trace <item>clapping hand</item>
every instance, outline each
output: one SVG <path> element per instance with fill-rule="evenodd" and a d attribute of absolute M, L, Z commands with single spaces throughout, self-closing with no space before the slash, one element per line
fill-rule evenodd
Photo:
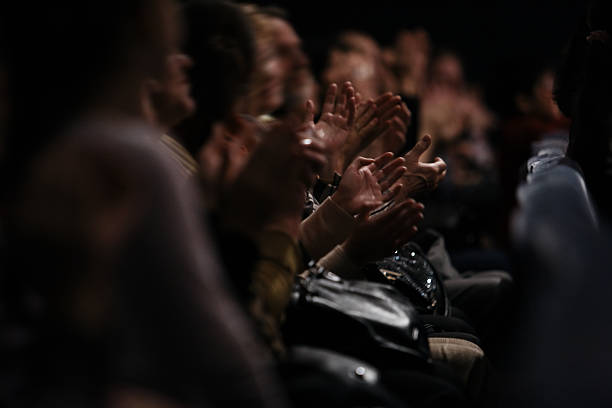
<path fill-rule="evenodd" d="M 392 153 L 386 153 L 375 159 L 371 159 L 360 157 L 356 158 L 345 171 L 337 191 L 333 194 L 332 199 L 349 214 L 355 215 L 371 211 L 394 198 L 400 192 L 402 185 L 398 182 L 406 169 L 403 165 L 405 160 L 401 158 L 394 159 Z"/>
<path fill-rule="evenodd" d="M 376 140 L 380 140 L 383 147 L 372 156 L 378 155 L 385 151 L 397 151 L 405 142 L 405 134 L 411 122 L 411 113 L 398 95 L 394 96 L 390 91 L 374 99 L 362 102 L 359 93 L 356 94 L 356 102 L 357 106 L 354 123 L 343 149 L 343 153 L 340 160 L 336 162 L 336 166 L 340 173 L 360 152 L 367 148 Z"/>
<path fill-rule="evenodd" d="M 334 170 L 333 162 L 347 140 L 350 130 L 354 127 L 356 102 L 355 97 L 355 91 L 350 82 L 343 83 L 343 86 L 339 96 L 337 84 L 331 84 L 328 88 L 322 108 L 321 118 L 314 124 L 314 103 L 310 100 L 306 102 L 306 110 L 307 114 L 306 123 L 312 126 L 317 137 L 325 142 L 326 151 L 328 152 L 328 161 L 329 165 L 324 168 L 321 173 L 321 177 L 325 179 L 332 179 Z"/>
<path fill-rule="evenodd" d="M 399 195 L 399 199 L 406 199 L 416 194 L 421 192 L 434 190 L 445 176 L 447 172 L 447 165 L 441 158 L 436 157 L 432 163 L 425 163 L 420 161 L 421 156 L 428 150 L 432 142 L 431 136 L 425 135 L 422 139 L 417 142 L 413 148 L 404 156 L 406 171 L 397 183 L 402 185 L 401 191 Z"/>
<path fill-rule="evenodd" d="M 372 215 L 368 212 L 364 212 L 357 217 L 358 222 L 356 228 L 351 235 L 342 245 L 347 256 L 355 263 L 360 265 L 383 258 L 409 241 L 418 231 L 416 224 L 423 219 L 423 205 L 410 199 L 398 204 L 394 205 L 379 213 Z"/>

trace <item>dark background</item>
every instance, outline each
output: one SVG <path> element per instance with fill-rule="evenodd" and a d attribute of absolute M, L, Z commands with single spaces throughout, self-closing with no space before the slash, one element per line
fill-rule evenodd
<path fill-rule="evenodd" d="M 556 62 L 559 58 L 563 48 L 584 14 L 585 2 L 576 0 L 527 0 L 465 1 L 459 0 L 399 1 L 380 0 L 372 1 L 301 1 L 278 0 L 274 1 L 258 1 L 259 4 L 280 6 L 290 12 L 290 18 L 304 42 L 304 47 L 311 59 L 315 73 L 319 73 L 325 62 L 326 51 L 336 34 L 345 29 L 355 29 L 367 32 L 383 45 L 391 44 L 398 29 L 422 27 L 428 31 L 436 47 L 454 50 L 463 58 L 469 80 L 482 86 L 488 91 L 488 97 L 504 79 L 522 66 Z"/>

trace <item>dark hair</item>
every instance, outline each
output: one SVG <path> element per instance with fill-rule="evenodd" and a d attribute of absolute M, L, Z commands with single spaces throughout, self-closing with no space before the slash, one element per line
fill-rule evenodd
<path fill-rule="evenodd" d="M 224 2 L 191 1 L 184 6 L 184 16 L 187 38 L 184 50 L 195 62 L 190 74 L 192 86 L 192 94 L 197 106 L 196 113 L 176 127 L 176 134 L 192 154 L 196 153 L 209 136 L 211 127 L 214 122 L 226 118 L 237 98 L 245 94 L 254 64 L 255 53 L 254 38 L 249 20 L 236 5 Z"/>

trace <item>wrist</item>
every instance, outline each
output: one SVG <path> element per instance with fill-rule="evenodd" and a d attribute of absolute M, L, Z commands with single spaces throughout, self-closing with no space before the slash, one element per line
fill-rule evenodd
<path fill-rule="evenodd" d="M 345 197 L 340 190 L 337 190 L 330 198 L 335 204 L 347 213 L 353 216 L 356 214 L 356 211 L 353 207 L 352 209 L 351 200 L 349 197 Z"/>

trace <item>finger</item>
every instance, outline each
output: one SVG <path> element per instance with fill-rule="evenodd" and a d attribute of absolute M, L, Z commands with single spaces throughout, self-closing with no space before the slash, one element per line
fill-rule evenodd
<path fill-rule="evenodd" d="M 415 209 L 419 211 L 423 211 L 425 207 L 423 203 L 419 202 L 412 198 L 410 198 L 407 200 L 411 208 Z"/>
<path fill-rule="evenodd" d="M 392 161 L 394 156 L 392 152 L 385 152 L 379 156 L 374 159 L 375 164 L 378 169 L 381 169 L 387 165 Z M 401 161 L 404 162 L 404 160 Z"/>
<path fill-rule="evenodd" d="M 444 171 L 447 169 L 447 165 L 445 161 L 441 158 L 439 157 L 435 157 L 434 160 L 433 164 L 437 166 L 440 170 Z"/>
<path fill-rule="evenodd" d="M 308 99 L 306 102 L 306 106 L 305 116 L 303 122 L 307 123 L 314 122 L 314 104 L 312 100 Z"/>
<path fill-rule="evenodd" d="M 426 134 L 416 143 L 412 150 L 407 153 L 406 156 L 411 155 L 409 156 L 414 156 L 419 157 L 431 146 L 432 140 L 430 135 Z"/>
<path fill-rule="evenodd" d="M 398 240 L 405 236 L 406 232 L 411 230 L 411 227 L 416 225 L 420 221 L 424 218 L 421 212 L 412 208 L 407 208 L 402 211 L 395 217 L 392 229 L 391 228 L 389 232 L 390 238 L 394 240 Z"/>
<path fill-rule="evenodd" d="M 383 200 L 384 202 L 388 202 L 394 199 L 399 193 L 402 190 L 403 186 L 400 182 L 399 184 L 394 185 L 390 188 L 383 192 Z"/>
<path fill-rule="evenodd" d="M 377 157 L 374 161 L 369 167 L 370 172 L 374 175 L 377 181 L 378 181 L 384 178 L 384 172 L 381 170 L 392 161 L 394 156 L 392 152 L 387 152 Z"/>
<path fill-rule="evenodd" d="M 413 207 L 409 207 L 409 208 L 403 211 L 400 215 L 396 221 L 402 231 L 418 223 L 424 219 L 424 215 L 421 209 Z"/>
<path fill-rule="evenodd" d="M 343 85 L 340 97 L 337 102 L 335 113 L 345 118 L 348 116 L 348 105 L 350 98 L 354 97 L 355 91 L 350 81 L 346 81 Z"/>
<path fill-rule="evenodd" d="M 336 99 L 336 102 L 333 113 L 343 115 L 345 110 L 348 98 L 347 95 L 348 89 L 350 86 L 350 82 L 345 82 L 342 87 L 342 88 L 340 92 L 340 96 Z"/>
<path fill-rule="evenodd" d="M 355 97 L 351 97 L 348 102 L 348 109 L 346 125 L 348 128 L 352 128 L 355 120 L 356 105 L 356 101 Z"/>
<path fill-rule="evenodd" d="M 429 169 L 431 171 L 435 172 L 436 174 L 440 174 L 447 169 L 447 164 L 440 158 L 436 158 L 436 160 L 432 163 L 421 163 L 420 165 L 425 168 Z"/>
<path fill-rule="evenodd" d="M 375 119 L 359 132 L 361 139 L 359 143 L 359 151 L 361 151 L 368 147 L 372 142 L 380 137 L 381 133 L 377 131 L 378 121 L 379 120 Z"/>
<path fill-rule="evenodd" d="M 392 117 L 390 125 L 404 134 L 406 133 L 408 129 L 406 124 L 400 119 L 399 114 L 402 112 L 400 111 Z"/>
<path fill-rule="evenodd" d="M 393 160 L 383 164 L 381 170 L 384 177 L 388 177 L 392 172 L 405 163 L 405 159 L 401 157 L 393 159 Z"/>
<path fill-rule="evenodd" d="M 358 130 L 369 124 L 372 120 L 376 119 L 375 117 L 377 109 L 377 105 L 372 101 L 368 101 L 364 106 L 361 112 L 360 111 L 357 115 L 358 118 L 355 121 L 355 126 Z"/>
<path fill-rule="evenodd" d="M 360 93 L 358 92 L 355 93 L 356 106 L 358 107 L 360 106 L 362 101 L 362 97 Z"/>
<path fill-rule="evenodd" d="M 379 181 L 380 185 L 382 191 L 386 191 L 398 181 L 401 177 L 407 170 L 407 168 L 403 166 L 396 168 L 393 172 L 381 181 Z"/>
<path fill-rule="evenodd" d="M 333 83 L 328 87 L 323 106 L 322 107 L 322 114 L 329 113 L 333 113 L 335 107 L 335 103 L 337 94 L 337 84 Z"/>
<path fill-rule="evenodd" d="M 362 157 L 360 156 L 355 159 L 356 165 L 357 163 L 358 168 L 369 165 L 375 162 L 375 160 L 370 158 Z"/>
<path fill-rule="evenodd" d="M 410 199 L 394 206 L 380 214 L 380 215 L 377 221 L 381 223 L 381 225 L 386 225 L 386 224 L 395 222 L 402 213 L 409 208 L 411 208 Z"/>
<path fill-rule="evenodd" d="M 379 107 L 378 110 L 379 116 L 399 105 L 401 101 L 401 97 L 399 96 L 394 96 L 390 98 L 381 103 L 375 100 L 376 105 Z"/>
<path fill-rule="evenodd" d="M 382 106 L 379 110 L 379 116 L 380 120 L 384 121 L 388 121 L 393 119 L 401 113 L 401 108 L 398 104 L 390 106 L 385 110 L 384 111 Z"/>
<path fill-rule="evenodd" d="M 387 92 L 383 94 L 374 99 L 374 103 L 375 103 L 378 105 L 380 105 L 386 102 L 393 97 L 393 94 L 391 92 Z"/>
<path fill-rule="evenodd" d="M 411 123 L 412 119 L 412 114 L 410 110 L 408 108 L 405 103 L 402 102 L 400 106 L 401 106 L 400 118 L 404 123 L 406 127 L 409 127 Z"/>

